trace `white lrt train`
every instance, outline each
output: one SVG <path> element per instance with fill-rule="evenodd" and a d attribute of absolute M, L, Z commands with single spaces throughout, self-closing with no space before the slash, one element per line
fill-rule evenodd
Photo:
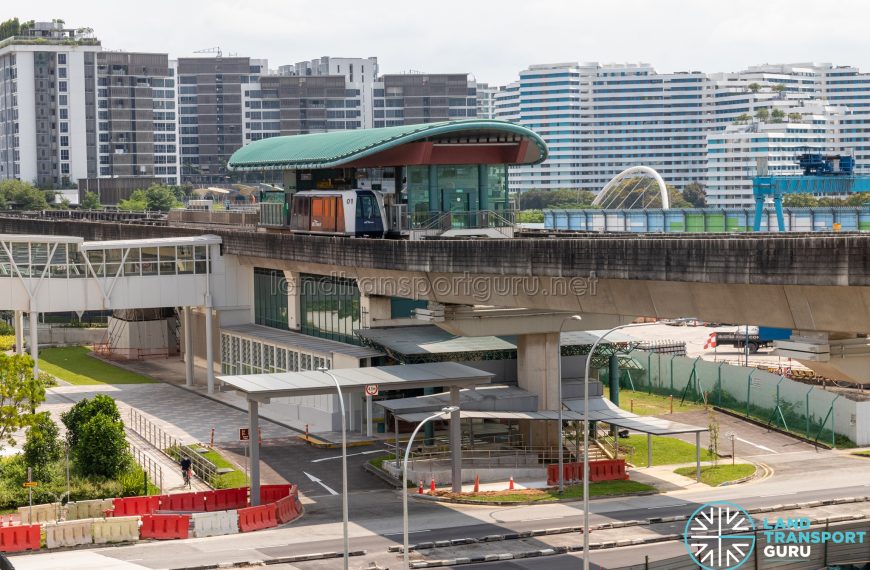
<path fill-rule="evenodd" d="M 387 226 L 383 195 L 379 192 L 371 190 L 354 189 L 352 190 L 314 190 L 297 192 L 292 198 L 289 225 L 291 232 L 344 236 L 375 237 L 380 238 L 385 237 Z"/>

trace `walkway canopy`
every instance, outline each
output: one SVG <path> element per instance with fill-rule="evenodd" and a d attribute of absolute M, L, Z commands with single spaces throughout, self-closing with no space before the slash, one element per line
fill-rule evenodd
<path fill-rule="evenodd" d="M 543 139 L 531 130 L 512 123 L 494 120 L 471 119 L 465 120 L 287 136 L 273 137 L 253 142 L 236 151 L 229 160 L 230 170 L 248 171 L 306 169 L 321 169 L 343 167 L 377 167 L 448 164 L 536 164 L 544 161 L 549 153 Z"/>
<path fill-rule="evenodd" d="M 460 422 L 458 409 L 460 388 L 488 384 L 494 375 L 457 363 L 428 363 L 424 364 L 342 369 L 330 370 L 328 374 L 321 371 L 312 371 L 218 377 L 225 385 L 245 395 L 248 401 L 249 421 L 249 434 L 257 434 L 259 421 L 258 403 L 267 403 L 274 398 L 331 394 L 336 391 L 335 382 L 345 391 L 354 390 L 364 390 L 365 386 L 375 384 L 381 390 L 390 390 L 433 387 L 449 387 L 451 405 L 458 407 L 451 413 L 450 444 L 452 455 L 453 491 L 461 490 Z M 251 463 L 251 498 L 253 506 L 258 504 L 260 483 L 258 438 L 254 436 L 249 438 Z"/>

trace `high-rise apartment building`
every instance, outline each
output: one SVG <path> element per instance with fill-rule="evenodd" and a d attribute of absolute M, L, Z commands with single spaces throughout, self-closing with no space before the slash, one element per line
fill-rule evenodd
<path fill-rule="evenodd" d="M 477 83 L 476 88 L 477 110 L 477 117 L 487 119 L 496 119 L 496 95 L 499 91 L 499 87 L 490 86 L 485 83 Z"/>
<path fill-rule="evenodd" d="M 97 53 L 101 50 L 99 41 L 56 23 L 37 23 L 25 36 L 8 38 L 0 42 L 0 178 L 16 178 L 33 182 L 43 187 L 56 187 L 96 172 L 96 157 L 93 151 L 96 142 L 95 63 Z"/>
<path fill-rule="evenodd" d="M 345 118 L 358 120 L 362 128 L 369 128 L 373 127 L 372 102 L 374 84 L 379 76 L 378 62 L 376 57 L 362 58 L 350 58 L 325 56 L 318 59 L 300 62 L 293 65 L 279 67 L 279 75 L 314 76 L 343 76 L 346 81 L 346 88 L 351 101 L 359 98 L 359 104 L 348 107 L 351 111 L 345 113 L 345 117 L 333 116 L 337 119 Z M 339 115 L 340 111 L 334 111 L 333 115 Z M 345 128 L 358 128 L 351 125 Z M 359 111 L 358 117 L 354 111 Z"/>
<path fill-rule="evenodd" d="M 476 82 L 466 74 L 412 74 L 383 75 L 374 86 L 373 97 L 373 127 L 381 127 L 434 122 L 477 117 Z"/>

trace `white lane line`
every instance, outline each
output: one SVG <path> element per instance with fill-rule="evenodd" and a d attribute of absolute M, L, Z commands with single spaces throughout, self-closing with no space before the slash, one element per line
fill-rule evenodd
<path fill-rule="evenodd" d="M 651 509 L 665 508 L 668 507 L 683 506 L 683 503 L 674 503 L 670 504 L 667 504 L 648 507 L 647 508 L 648 510 Z"/>
<path fill-rule="evenodd" d="M 788 492 L 784 493 L 773 494 L 763 495 L 758 496 L 761 498 L 772 497 L 785 496 L 799 494 L 796 492 Z"/>
<path fill-rule="evenodd" d="M 422 529 L 420 530 L 409 530 L 408 534 L 420 533 L 425 532 L 431 532 L 431 529 Z M 403 530 L 398 532 L 382 533 L 382 536 L 400 535 L 403 534 Z"/>
<path fill-rule="evenodd" d="M 772 449 L 765 446 L 754 443 L 739 437 L 735 437 L 735 439 L 742 442 L 747 444 L 772 453 L 777 454 L 778 452 Z"/>
<path fill-rule="evenodd" d="M 337 492 L 328 486 L 324 483 L 318 478 L 306 472 L 303 472 L 311 481 L 317 483 L 333 496 L 338 495 L 338 492 Z"/>
<path fill-rule="evenodd" d="M 350 454 L 346 455 L 348 457 L 371 454 L 376 453 L 383 453 L 387 450 L 376 449 L 378 450 L 372 450 Z M 329 460 L 337 459 L 341 459 L 341 455 L 329 457 L 312 460 L 311 463 L 316 463 Z"/>

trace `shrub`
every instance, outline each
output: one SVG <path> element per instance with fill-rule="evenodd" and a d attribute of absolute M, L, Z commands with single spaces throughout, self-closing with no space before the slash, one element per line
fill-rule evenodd
<path fill-rule="evenodd" d="M 103 413 L 97 413 L 82 425 L 73 449 L 78 467 L 83 474 L 107 477 L 111 478 L 116 477 L 127 469 L 131 463 L 131 457 L 129 452 L 123 425 L 120 419 L 114 419 Z"/>
<path fill-rule="evenodd" d="M 47 477 L 47 471 L 50 464 L 60 458 L 62 450 L 59 438 L 59 429 L 47 411 L 35 415 L 27 431 L 26 440 L 23 446 L 24 458 L 28 466 L 32 467 L 34 471 L 34 479 L 44 481 Z"/>
<path fill-rule="evenodd" d="M 90 399 L 84 399 L 77 403 L 69 410 L 65 412 L 61 415 L 61 419 L 67 429 L 67 440 L 72 449 L 76 449 L 81 432 L 85 424 L 97 415 L 100 414 L 104 415 L 113 421 L 120 422 L 120 413 L 114 400 L 110 397 L 103 395 L 97 395 Z"/>

